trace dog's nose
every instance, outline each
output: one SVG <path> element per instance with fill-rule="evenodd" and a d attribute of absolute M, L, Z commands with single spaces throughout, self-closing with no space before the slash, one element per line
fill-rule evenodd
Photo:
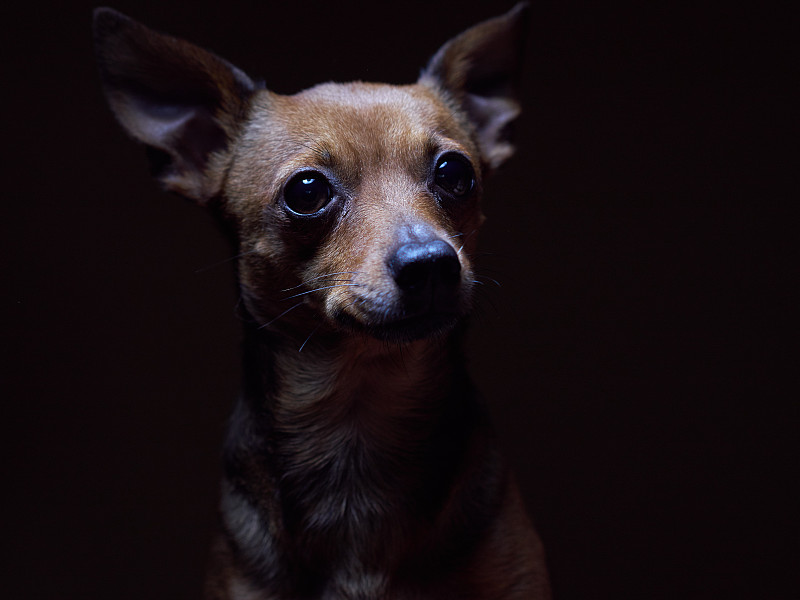
<path fill-rule="evenodd" d="M 461 265 L 456 251 L 447 242 L 437 239 L 421 242 L 409 242 L 400 246 L 388 262 L 389 269 L 398 287 L 404 294 L 405 299 L 419 310 L 432 309 L 446 309 L 452 306 L 460 281 Z"/>

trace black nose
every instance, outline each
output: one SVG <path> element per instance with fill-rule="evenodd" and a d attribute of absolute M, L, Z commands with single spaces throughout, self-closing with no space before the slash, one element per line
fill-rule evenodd
<path fill-rule="evenodd" d="M 389 269 L 399 289 L 403 292 L 405 300 L 409 303 L 410 307 L 419 310 L 445 310 L 452 306 L 459 287 L 461 266 L 456 251 L 446 242 L 437 239 L 423 242 L 409 242 L 400 246 L 388 262 Z"/>

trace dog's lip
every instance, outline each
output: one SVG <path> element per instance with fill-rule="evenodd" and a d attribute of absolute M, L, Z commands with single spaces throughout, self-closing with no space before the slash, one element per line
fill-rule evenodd
<path fill-rule="evenodd" d="M 337 314 L 337 321 L 346 327 L 369 333 L 374 337 L 385 340 L 410 341 L 435 336 L 452 329 L 462 316 L 459 311 L 446 311 L 428 312 L 391 318 L 387 318 L 371 320 L 360 319 L 353 315 L 344 312 Z"/>

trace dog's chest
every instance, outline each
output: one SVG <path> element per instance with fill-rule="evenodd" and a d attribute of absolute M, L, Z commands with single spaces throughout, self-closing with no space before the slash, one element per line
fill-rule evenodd
<path fill-rule="evenodd" d="M 323 360 L 309 355 L 302 370 L 295 364 L 291 366 L 294 377 L 282 377 L 274 418 L 273 447 L 281 476 L 279 485 L 283 517 L 294 538 L 306 548 L 320 548 L 325 554 L 332 545 L 336 549 L 331 558 L 343 559 L 342 547 L 349 547 L 355 562 L 379 556 L 388 557 L 407 544 L 408 535 L 416 535 L 416 492 L 424 484 L 427 462 L 438 402 L 429 386 L 420 384 L 418 369 L 432 363 L 410 353 L 402 363 L 381 364 L 385 359 L 362 355 L 346 360 Z M 403 529 L 396 526 L 401 520 L 407 524 Z"/>

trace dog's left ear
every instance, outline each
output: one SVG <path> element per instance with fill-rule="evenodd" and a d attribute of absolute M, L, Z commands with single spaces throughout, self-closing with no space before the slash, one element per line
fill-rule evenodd
<path fill-rule="evenodd" d="M 513 154 L 514 148 L 510 141 L 510 124 L 521 112 L 516 89 L 521 67 L 521 62 L 528 25 L 529 5 L 523 1 L 506 14 L 480 23 L 447 42 L 432 58 L 419 79 L 420 84 L 432 86 L 444 92 L 468 117 L 474 128 L 485 165 L 491 170 L 495 169 Z"/>
<path fill-rule="evenodd" d="M 94 33 L 95 51 L 106 97 L 116 117 L 128 133 L 147 147 L 153 174 L 167 189 L 204 204 L 218 194 L 221 184 L 221 169 L 213 167 L 213 159 L 225 152 L 231 140 L 236 134 L 256 85 L 245 73 L 218 56 L 187 42 L 155 31 L 112 9 L 100 8 L 94 12 Z"/>

